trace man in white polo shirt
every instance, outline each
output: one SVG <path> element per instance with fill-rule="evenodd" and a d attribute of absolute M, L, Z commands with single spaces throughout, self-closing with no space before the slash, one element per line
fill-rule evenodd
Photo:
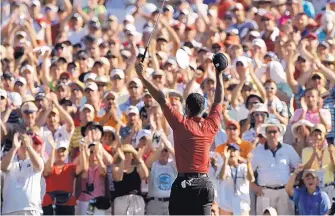
<path fill-rule="evenodd" d="M 44 163 L 42 157 L 32 148 L 32 138 L 26 134 L 21 136 L 17 132 L 14 136 L 11 150 L 2 158 L 1 170 L 4 172 L 3 205 L 2 214 L 11 215 L 39 215 L 42 213 L 41 204 L 41 184 L 42 172 L 44 168 Z"/>
<path fill-rule="evenodd" d="M 262 125 L 261 130 L 262 134 L 267 137 L 267 142 L 263 145 L 258 145 L 253 151 L 252 167 L 258 174 L 257 181 L 257 185 L 254 183 L 250 184 L 257 196 L 257 208 L 256 206 L 257 215 L 263 214 L 263 211 L 270 206 L 276 209 L 279 215 L 294 215 L 294 208 L 293 204 L 286 193 L 284 187 L 288 181 L 292 170 L 300 163 L 300 159 L 293 147 L 287 144 L 281 143 L 279 141 L 284 132 L 284 128 L 277 119 L 270 119 L 268 122 Z"/>

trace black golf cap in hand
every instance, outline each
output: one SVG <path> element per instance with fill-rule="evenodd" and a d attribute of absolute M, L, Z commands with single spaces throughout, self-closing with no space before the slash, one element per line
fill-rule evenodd
<path fill-rule="evenodd" d="M 227 68 L 228 64 L 228 59 L 225 55 L 221 53 L 218 53 L 213 56 L 213 62 L 214 66 L 216 69 L 216 70 L 221 72 L 222 71 Z"/>

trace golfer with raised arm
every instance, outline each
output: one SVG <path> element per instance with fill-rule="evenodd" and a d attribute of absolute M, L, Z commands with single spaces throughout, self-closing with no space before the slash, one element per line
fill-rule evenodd
<path fill-rule="evenodd" d="M 214 189 L 212 183 L 207 175 L 209 164 L 209 152 L 215 136 L 219 128 L 222 110 L 223 92 L 223 86 L 222 73 L 228 64 L 227 58 L 223 54 L 219 53 L 213 57 L 213 62 L 216 69 L 216 81 L 215 99 L 210 112 L 206 119 L 202 118 L 205 107 L 205 98 L 201 95 L 197 93 L 192 93 L 186 98 L 185 115 L 181 114 L 170 105 L 166 99 L 163 93 L 144 76 L 144 65 L 140 63 L 136 67 L 136 71 L 139 77 L 152 96 L 160 105 L 169 124 L 173 130 L 175 154 L 178 176 L 172 185 L 169 203 L 169 211 L 170 215 L 210 215 L 211 211 L 212 203 L 214 199 Z"/>

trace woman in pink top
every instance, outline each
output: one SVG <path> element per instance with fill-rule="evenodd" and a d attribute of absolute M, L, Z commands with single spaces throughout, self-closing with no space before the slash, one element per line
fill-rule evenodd
<path fill-rule="evenodd" d="M 81 185 L 81 193 L 78 199 L 77 204 L 77 210 L 76 214 L 85 215 L 89 204 L 90 200 L 101 196 L 105 196 L 105 186 L 106 166 L 103 161 L 103 148 L 102 144 L 98 143 L 93 143 L 88 146 L 90 149 L 89 163 L 89 167 L 88 171 L 82 174 Z"/>
<path fill-rule="evenodd" d="M 296 110 L 294 114 L 291 119 L 292 124 L 302 119 L 308 120 L 309 121 L 314 124 L 318 124 L 320 123 L 324 125 L 328 131 L 331 130 L 331 115 L 329 110 L 327 109 L 322 109 L 323 103 L 320 93 L 317 89 L 313 88 L 310 88 L 305 90 L 305 94 L 303 98 L 301 100 L 301 108 Z"/>

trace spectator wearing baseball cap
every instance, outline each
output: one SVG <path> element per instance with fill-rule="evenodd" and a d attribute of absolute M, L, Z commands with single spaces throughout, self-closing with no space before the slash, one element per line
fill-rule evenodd
<path fill-rule="evenodd" d="M 81 128 L 87 124 L 89 122 L 90 122 L 94 121 L 95 117 L 95 110 L 93 106 L 89 104 L 84 104 L 84 105 L 79 108 L 81 109 L 78 109 L 78 118 L 76 124 L 75 123 L 76 126 L 73 133 L 70 143 L 70 147 L 69 148 L 71 161 L 72 161 L 78 156 L 79 150 L 79 144 L 82 137 L 83 137 L 81 133 Z"/>
<path fill-rule="evenodd" d="M 319 180 L 319 185 L 320 189 L 326 192 L 331 200 L 335 197 L 334 185 L 335 157 L 335 150 L 334 145 L 328 145 L 325 137 L 327 133 L 326 127 L 322 124 L 317 124 L 311 129 L 311 133 L 310 135 L 313 146 L 311 147 L 307 147 L 302 150 L 302 163 L 305 169 L 313 169 L 315 170 Z"/>
<path fill-rule="evenodd" d="M 266 14 L 262 16 L 261 21 L 264 25 L 264 31 L 261 32 L 261 36 L 262 38 L 265 42 L 268 51 L 274 51 L 275 46 L 274 43 L 279 35 L 280 30 L 276 26 L 275 19 L 274 15 L 270 12 L 267 12 Z"/>
<path fill-rule="evenodd" d="M 98 87 L 96 83 L 94 82 L 87 82 L 84 90 L 84 94 L 87 101 L 85 102 L 93 106 L 96 111 L 96 114 L 99 112 L 102 105 L 102 103 L 99 96 Z M 97 114 L 96 116 L 96 120 L 99 121 L 99 117 Z"/>
<path fill-rule="evenodd" d="M 66 143 L 68 148 L 70 144 L 71 137 L 74 131 L 74 123 L 72 118 L 63 108 L 55 97 L 52 97 L 51 101 L 50 101 L 54 107 L 49 114 L 47 119 L 46 122 L 46 126 L 44 126 L 41 130 L 42 135 L 43 133 L 43 137 L 45 145 L 45 150 L 49 156 L 52 150 L 49 141 L 47 137 L 51 134 L 57 145 L 60 142 Z M 62 119 L 65 123 L 61 124 L 60 120 Z"/>
<path fill-rule="evenodd" d="M 130 143 L 134 145 L 134 147 L 136 143 L 136 139 L 137 133 L 141 130 L 142 126 L 142 123 L 140 119 L 139 112 L 138 108 L 135 106 L 129 106 L 127 112 L 126 111 L 127 117 L 127 124 L 126 126 L 121 128 L 120 131 L 120 135 L 122 139 L 122 143 Z"/>
<path fill-rule="evenodd" d="M 127 121 L 125 114 L 122 113 L 118 110 L 117 101 L 118 98 L 116 93 L 112 91 L 107 91 L 103 97 L 104 111 L 105 114 L 100 118 L 99 119 L 100 124 L 105 126 L 109 126 L 114 127 L 115 131 L 119 131 L 121 127 L 125 125 Z"/>
<path fill-rule="evenodd" d="M 48 142 L 51 148 L 50 156 L 47 162 L 43 173 L 46 180 L 46 194 L 44 197 L 42 205 L 43 207 L 43 213 L 46 215 L 50 215 L 54 214 L 54 210 L 60 214 L 69 215 L 74 215 L 75 211 L 76 202 L 76 198 L 72 195 L 74 191 L 74 181 L 76 177 L 77 177 L 88 169 L 87 164 L 87 151 L 84 145 L 81 145 L 81 149 L 78 164 L 71 163 L 67 163 L 68 151 L 69 147 L 67 143 L 63 140 L 56 143 L 53 139 L 51 135 L 48 136 Z M 53 207 L 54 203 L 55 195 L 57 198 L 57 191 L 62 193 L 69 198 L 63 203 L 56 203 L 55 207 Z"/>
<path fill-rule="evenodd" d="M 220 186 L 219 201 L 218 205 L 220 210 L 220 215 L 225 215 L 229 214 L 240 215 L 249 214 L 250 208 L 249 186 L 249 182 L 254 182 L 254 177 L 253 172 L 251 164 L 251 154 L 248 154 L 247 160 L 247 164 L 243 163 L 240 163 L 240 148 L 238 144 L 234 143 L 229 143 L 226 147 L 223 152 L 221 152 L 224 162 L 221 168 L 218 169 L 217 176 L 221 181 Z"/>
<path fill-rule="evenodd" d="M 116 68 L 114 68 L 110 73 L 111 86 L 111 90 L 118 94 L 118 104 L 121 104 L 125 102 L 128 98 L 128 91 L 125 85 L 125 75 L 123 70 Z"/>
<path fill-rule="evenodd" d="M 239 138 L 240 136 L 240 126 L 238 122 L 232 121 L 230 121 L 226 123 L 227 142 L 224 143 L 217 146 L 215 150 L 215 152 L 217 152 L 221 154 L 223 153 L 229 144 L 235 144 L 239 146 L 240 152 L 240 156 L 246 159 L 248 154 L 252 151 L 253 147 L 251 143 L 243 140 Z"/>
<path fill-rule="evenodd" d="M 128 88 L 129 93 L 129 97 L 127 101 L 119 106 L 120 111 L 124 113 L 126 113 L 129 107 L 132 106 L 136 106 L 138 109 L 139 111 L 143 106 L 143 102 L 141 99 L 141 97 L 143 93 L 143 85 L 139 78 L 132 78 L 128 83 L 127 90 Z"/>
<path fill-rule="evenodd" d="M 26 95 L 27 93 L 27 83 L 26 79 L 20 76 L 21 77 L 17 77 L 14 82 L 14 91 L 20 94 L 22 97 Z"/>
<path fill-rule="evenodd" d="M 318 176 L 315 170 L 309 169 L 304 170 L 304 166 L 301 165 L 296 168 L 294 172 L 291 176 L 289 181 L 285 187 L 287 194 L 290 196 L 294 203 L 299 215 L 327 215 L 330 209 L 331 205 L 330 199 L 326 193 L 322 191 L 318 185 Z M 297 176 L 303 170 L 303 179 L 304 185 L 298 188 L 294 188 L 294 184 Z"/>
<path fill-rule="evenodd" d="M 245 37 L 247 32 L 253 30 L 258 29 L 257 23 L 251 20 L 248 20 L 246 17 L 245 10 L 244 6 L 240 3 L 236 3 L 235 5 L 231 7 L 231 10 L 233 14 L 236 19 L 236 24 L 233 24 L 232 27 L 237 28 L 239 33 L 239 37 L 242 39 Z"/>

